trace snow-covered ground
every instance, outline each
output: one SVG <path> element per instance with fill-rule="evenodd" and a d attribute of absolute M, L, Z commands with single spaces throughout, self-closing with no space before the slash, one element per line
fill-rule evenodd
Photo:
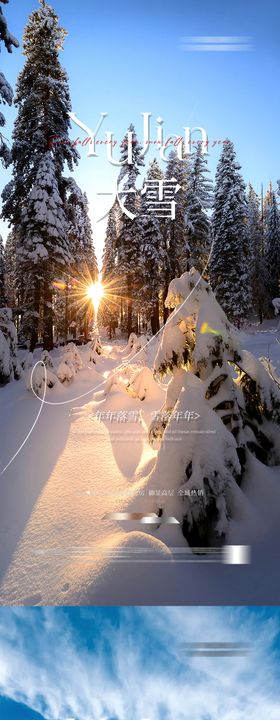
<path fill-rule="evenodd" d="M 133 375 L 133 358 L 124 341 L 104 342 L 104 354 L 97 358 L 96 365 L 89 361 L 88 349 L 82 347 L 83 369 L 79 370 L 73 383 L 67 386 L 59 384 L 47 392 L 42 412 L 29 438 L 15 459 L 0 478 L 0 604 L 51 605 L 170 604 L 280 604 L 279 554 L 280 532 L 279 522 L 280 490 L 279 468 L 266 468 L 252 457 L 247 479 L 242 487 L 242 514 L 237 497 L 238 512 L 231 522 L 227 540 L 230 545 L 251 545 L 251 563 L 244 565 L 230 565 L 223 562 L 223 553 L 191 555 L 178 525 L 171 525 L 148 534 L 140 520 L 115 517 L 128 507 L 128 498 L 140 499 L 147 477 L 154 465 L 158 452 L 148 444 L 147 429 L 155 412 L 162 406 L 166 385 L 156 385 L 146 369 L 137 384 L 127 392 L 126 384 Z M 40 403 L 21 381 L 15 381 L 0 389 L 0 473 L 23 442 L 37 416 Z M 261 327 L 251 325 L 241 336 L 243 346 L 258 356 L 269 356 L 279 377 L 280 373 L 280 332 L 275 321 L 267 322 Z M 120 381 L 111 385 L 112 372 L 130 360 L 129 370 L 116 374 Z M 54 350 L 53 361 L 57 366 L 62 352 Z M 148 366 L 154 353 L 146 358 Z"/>

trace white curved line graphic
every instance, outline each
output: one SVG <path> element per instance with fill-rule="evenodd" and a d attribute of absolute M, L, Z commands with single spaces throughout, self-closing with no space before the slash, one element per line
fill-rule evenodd
<path fill-rule="evenodd" d="M 43 398 L 39 398 L 41 404 L 38 412 L 34 422 L 33 422 L 32 426 L 24 440 L 16 452 L 7 464 L 0 473 L 0 477 L 2 476 L 12 463 L 20 452 L 29 438 L 32 432 L 36 425 L 42 411 L 44 403 L 46 392 L 46 386 L 47 374 L 46 367 L 44 362 L 40 360 L 36 363 L 32 369 L 30 381 L 31 387 L 33 391 L 33 384 L 32 386 L 33 376 L 34 372 L 37 366 L 40 364 L 44 366 L 45 380 L 45 385 L 44 389 Z M 40 397 L 37 394 L 36 397 Z"/>
<path fill-rule="evenodd" d="M 80 399 L 90 394 L 94 391 L 101 387 L 108 381 L 108 378 L 113 376 L 119 371 L 119 367 L 113 371 L 112 375 L 110 375 L 96 386 L 90 390 L 76 397 L 66 401 L 56 402 L 45 401 L 47 383 L 46 385 L 47 377 L 47 372 L 45 363 L 41 360 L 38 360 L 32 369 L 30 380 L 31 389 L 34 395 L 41 403 L 38 413 L 32 426 L 24 440 L 14 455 L 0 473 L 0 478 L 10 466 L 22 449 L 29 438 L 36 425 L 42 411 L 44 404 L 53 406 L 58 405 L 63 405 L 75 402 Z M 39 365 L 43 365 L 45 376 L 45 385 L 42 399 L 35 391 L 33 385 L 33 377 L 35 369 Z M 213 240 L 205 267 L 194 286 L 187 297 L 185 299 L 172 314 L 172 321 L 177 312 L 179 312 L 195 290 L 207 268 L 212 253 L 213 245 Z M 133 360 L 161 333 L 171 320 L 171 315 L 166 322 L 152 338 L 137 352 L 133 358 Z M 122 363 L 122 368 L 129 364 L 129 361 Z"/>
<path fill-rule="evenodd" d="M 189 294 L 181 304 L 173 311 L 172 316 L 169 317 L 166 322 L 150 340 L 133 356 L 133 362 L 137 356 L 144 351 L 147 346 L 164 330 L 168 324 L 182 308 L 194 292 L 207 268 L 212 253 L 213 245 L 213 240 L 210 251 L 205 267 L 202 272 L 197 281 L 192 289 Z M 75 402 L 80 399 L 88 395 L 97 390 L 108 381 L 109 378 L 112 377 L 119 372 L 119 366 L 113 372 L 109 374 L 107 378 L 102 380 L 99 384 L 95 386 L 88 391 L 78 396 L 69 400 L 56 402 L 47 401 L 43 400 L 44 404 L 49 405 L 56 406 L 63 405 Z M 33 393 L 37 399 L 42 400 L 36 393 L 31 382 L 31 388 Z M 130 364 L 130 360 L 122 363 L 122 368 Z"/>

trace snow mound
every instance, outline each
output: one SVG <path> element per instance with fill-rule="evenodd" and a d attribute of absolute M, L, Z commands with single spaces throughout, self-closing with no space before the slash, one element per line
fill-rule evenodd
<path fill-rule="evenodd" d="M 82 369 L 83 368 L 83 364 L 81 355 L 76 346 L 72 341 L 65 346 L 63 354 L 64 356 L 64 361 L 65 363 L 73 366 L 76 372 Z"/>
<path fill-rule="evenodd" d="M 149 342 L 150 338 L 144 335 L 140 335 L 138 338 L 133 332 L 130 336 L 127 347 L 125 348 L 124 355 L 125 362 L 129 362 L 135 360 L 135 356 L 137 356 L 137 362 L 141 364 L 146 364 L 147 359 L 147 355 L 146 348 Z"/>
<path fill-rule="evenodd" d="M 146 399 L 150 400 L 157 399 L 158 391 L 158 386 L 154 379 L 152 371 L 147 367 L 145 367 L 140 370 L 132 380 L 127 385 L 126 389 L 130 397 L 134 398 L 138 398 L 142 401 Z"/>
<path fill-rule="evenodd" d="M 59 364 L 57 370 L 57 376 L 61 383 L 65 383 L 66 382 L 68 383 L 73 381 L 75 377 L 75 368 L 73 364 L 70 360 L 66 361 L 62 360 Z"/>
<path fill-rule="evenodd" d="M 104 604 L 110 596 L 110 604 L 147 604 L 147 586 L 149 590 L 149 597 L 155 596 L 159 588 L 169 584 L 166 563 L 173 563 L 172 553 L 164 543 L 150 535 L 141 532 L 133 531 L 128 534 L 113 536 L 110 548 L 115 554 L 115 561 L 111 559 L 102 569 L 98 578 L 88 587 L 86 597 L 83 598 L 83 604 Z"/>
<path fill-rule="evenodd" d="M 26 372 L 25 377 L 25 382 L 27 390 L 33 392 L 40 397 L 44 395 L 45 385 L 46 384 L 48 388 L 52 389 L 57 383 L 57 378 L 55 374 L 48 368 L 47 368 L 42 364 L 37 364 L 34 368 L 30 367 Z"/>

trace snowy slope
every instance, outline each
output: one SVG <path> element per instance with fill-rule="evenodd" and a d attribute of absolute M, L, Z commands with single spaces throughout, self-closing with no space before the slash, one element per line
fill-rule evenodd
<path fill-rule="evenodd" d="M 228 543 L 251 545 L 251 564 L 242 566 L 224 564 L 221 557 L 190 554 L 178 524 L 157 528 L 146 526 L 138 520 L 117 520 L 112 514 L 126 510 L 130 496 L 141 511 L 142 492 L 157 455 L 147 442 L 147 429 L 154 413 L 163 403 L 165 387 L 154 386 L 143 401 L 133 395 L 141 394 L 147 382 L 147 372 L 135 386 L 137 392 L 128 393 L 125 386 L 129 379 L 129 371 L 119 371 L 127 356 L 133 365 L 133 360 L 124 344 L 105 346 L 105 353 L 94 366 L 87 361 L 87 349 L 82 350 L 84 368 L 80 370 L 74 383 L 47 391 L 46 400 L 57 405 L 45 405 L 31 436 L 17 457 L 0 479 L 0 578 L 0 604 L 143 604 L 280 603 L 280 582 L 277 567 L 277 550 L 280 538 L 278 515 L 280 504 L 280 480 L 278 468 L 265 468 L 252 456 L 250 469 L 242 490 L 236 490 L 236 517 L 231 521 Z M 1 468 L 6 465 L 25 437 L 37 414 L 39 401 L 26 391 L 24 383 L 20 380 L 0 389 Z M 259 356 L 267 354 L 268 343 L 273 365 L 279 368 L 280 333 L 275 322 L 266 325 L 263 332 L 251 327 L 242 336 L 242 345 Z M 118 381 L 107 393 L 109 376 L 117 368 Z M 123 422 L 117 421 L 110 413 L 123 411 Z M 161 540 L 168 537 L 170 549 Z"/>

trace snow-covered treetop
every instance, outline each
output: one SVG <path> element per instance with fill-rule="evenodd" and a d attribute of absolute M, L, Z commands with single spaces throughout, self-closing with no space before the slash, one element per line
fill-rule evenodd
<path fill-rule="evenodd" d="M 54 48 L 58 51 L 62 49 L 65 37 L 67 33 L 64 29 L 57 24 L 59 19 L 53 8 L 44 1 L 46 0 L 39 0 L 40 4 L 40 8 L 32 13 L 24 33 L 23 40 L 23 46 L 24 54 L 31 58 L 33 50 L 36 54 L 36 45 L 42 43 L 42 39 L 50 43 L 52 48 Z"/>
<path fill-rule="evenodd" d="M 18 48 L 19 44 L 16 38 L 9 32 L 6 19 L 0 5 L 0 53 L 1 51 L 1 41 L 4 42 L 6 49 L 11 54 L 13 46 Z M 3 73 L 0 73 L 0 103 L 11 105 L 13 98 L 13 92 L 11 87 L 5 77 Z M 0 157 L 5 168 L 9 165 L 11 158 L 11 153 L 0 132 Z M 0 112 L 0 128 L 5 126 L 5 116 Z M 0 2 L 7 4 L 8 0 L 0 0 Z"/>
<path fill-rule="evenodd" d="M 189 352 L 192 351 L 192 359 L 198 367 L 202 367 L 209 355 L 224 354 L 230 362 L 240 356 L 240 346 L 235 328 L 231 325 L 222 309 L 219 305 L 207 281 L 203 280 L 198 272 L 193 267 L 190 272 L 186 272 L 179 278 L 175 278 L 171 281 L 165 303 L 166 307 L 177 308 L 168 319 L 162 338 L 155 362 L 155 368 L 156 372 L 164 373 L 174 365 L 181 366 L 185 364 L 189 356 Z M 193 333 L 195 327 L 195 343 Z"/>
<path fill-rule="evenodd" d="M 11 53 L 13 47 L 19 47 L 19 43 L 17 39 L 9 32 L 7 24 L 7 20 L 3 14 L 2 8 L 0 6 L 0 40 L 3 41 L 8 52 Z M 7 4 L 10 0 L 0 0 L 3 4 Z M 0 49 L 1 52 L 1 46 Z"/>
<path fill-rule="evenodd" d="M 125 179 L 125 183 L 123 188 L 125 191 L 130 189 L 131 187 L 135 187 L 137 177 L 140 173 L 139 167 L 144 166 L 144 161 L 142 155 L 141 156 L 142 147 L 140 143 L 137 138 L 134 126 L 131 123 L 128 128 L 128 132 L 132 133 L 131 139 L 132 145 L 132 161 L 131 165 L 126 162 L 128 150 L 127 143 L 127 136 L 123 139 L 121 154 L 121 161 L 124 163 L 121 168 L 119 175 L 118 181 L 120 184 L 122 180 Z"/>

